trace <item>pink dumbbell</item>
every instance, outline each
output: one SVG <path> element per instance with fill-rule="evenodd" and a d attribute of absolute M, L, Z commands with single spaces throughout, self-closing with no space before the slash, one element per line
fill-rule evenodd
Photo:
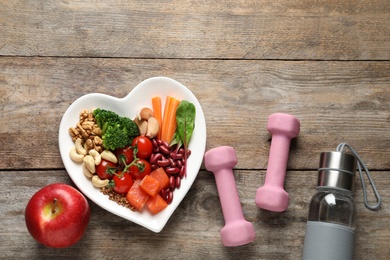
<path fill-rule="evenodd" d="M 300 123 L 298 119 L 292 115 L 281 113 L 274 113 L 269 116 L 267 129 L 272 134 L 272 138 L 268 164 L 264 186 L 259 188 L 258 188 L 255 201 L 257 206 L 270 211 L 281 212 L 286 210 L 288 206 L 288 194 L 284 189 L 284 182 L 286 171 L 290 145 L 291 139 L 297 136 L 300 130 Z"/>
<path fill-rule="evenodd" d="M 214 173 L 217 188 L 225 221 L 225 225 L 220 231 L 223 244 L 226 246 L 238 246 L 250 243 L 255 240 L 255 232 L 252 223 L 245 220 L 243 214 L 233 173 L 233 168 L 237 163 L 237 158 L 234 148 L 227 146 L 219 146 L 221 147 L 214 148 L 206 152 L 204 157 L 206 169 Z"/>

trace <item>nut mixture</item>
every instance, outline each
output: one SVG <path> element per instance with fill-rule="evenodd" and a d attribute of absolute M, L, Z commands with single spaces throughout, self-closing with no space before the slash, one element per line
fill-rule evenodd
<path fill-rule="evenodd" d="M 102 131 L 98 126 L 92 112 L 93 111 L 84 110 L 80 113 L 79 120 L 75 127 L 69 128 L 69 132 L 71 136 L 73 141 L 80 139 L 82 140 L 82 144 L 87 151 L 87 152 L 92 149 L 96 150 L 100 153 L 103 151 L 101 135 L 102 135 Z"/>
<path fill-rule="evenodd" d="M 104 195 L 108 195 L 110 200 L 115 201 L 117 204 L 135 211 L 135 210 L 128 202 L 125 195 L 117 194 L 112 188 L 106 187 L 108 183 L 108 180 L 101 180 L 95 173 L 95 166 L 99 164 L 102 158 L 103 159 L 116 163 L 117 158 L 113 153 L 103 149 L 101 135 L 102 137 L 102 131 L 98 126 L 92 112 L 93 111 L 84 110 L 80 113 L 79 120 L 75 127 L 69 128 L 69 133 L 75 145 L 70 152 L 70 156 L 73 161 L 83 164 L 83 171 L 86 177 L 90 178 L 93 185 L 101 191 Z"/>

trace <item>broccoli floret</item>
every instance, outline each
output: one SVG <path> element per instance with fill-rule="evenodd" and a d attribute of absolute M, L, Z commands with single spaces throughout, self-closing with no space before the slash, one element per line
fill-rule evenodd
<path fill-rule="evenodd" d="M 129 118 L 120 116 L 114 112 L 98 108 L 93 111 L 93 114 L 99 127 L 101 128 L 102 132 L 102 136 L 103 144 L 104 148 L 111 150 L 115 150 L 117 148 L 122 148 L 131 144 L 134 137 L 139 136 L 139 131 L 138 127 L 134 121 Z"/>

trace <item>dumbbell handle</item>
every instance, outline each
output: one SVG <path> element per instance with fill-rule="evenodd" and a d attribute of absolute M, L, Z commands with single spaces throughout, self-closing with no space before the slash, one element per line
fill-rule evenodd
<path fill-rule="evenodd" d="M 235 181 L 232 169 L 223 168 L 214 172 L 216 183 L 217 189 L 219 196 L 224 217 L 226 223 L 237 220 L 242 220 L 244 218 L 241 206 Z"/>
<path fill-rule="evenodd" d="M 272 137 L 269 157 L 266 176 L 265 179 L 265 184 L 272 186 L 283 187 L 285 178 L 290 145 L 291 138 L 285 135 L 281 134 L 274 134 Z"/>

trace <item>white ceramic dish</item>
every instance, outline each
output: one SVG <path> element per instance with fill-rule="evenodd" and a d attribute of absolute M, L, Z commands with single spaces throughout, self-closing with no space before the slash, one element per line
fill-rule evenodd
<path fill-rule="evenodd" d="M 142 226 L 156 233 L 161 231 L 175 210 L 188 192 L 198 174 L 204 155 L 206 143 L 206 127 L 204 115 L 201 107 L 198 101 L 191 91 L 180 83 L 172 79 L 165 77 L 154 77 L 146 80 L 137 85 L 125 98 L 118 98 L 103 94 L 95 93 L 85 95 L 79 98 L 71 104 L 64 114 L 61 121 L 59 131 L 59 143 L 60 153 L 65 167 L 71 179 L 83 194 L 99 206 L 112 213 Z M 126 116 L 133 119 L 138 111 L 144 107 L 152 107 L 151 100 L 152 96 L 160 96 L 162 100 L 162 108 L 164 108 L 165 98 L 169 95 L 181 100 L 187 100 L 195 105 L 196 111 L 195 128 L 189 146 L 192 153 L 187 162 L 187 177 L 183 179 L 180 189 L 175 189 L 173 202 L 165 209 L 161 212 L 153 216 L 146 209 L 141 213 L 132 211 L 110 200 L 107 195 L 102 194 L 97 188 L 93 187 L 91 182 L 82 172 L 82 168 L 81 164 L 74 163 L 69 156 L 69 151 L 74 144 L 68 132 L 68 129 L 75 126 L 78 120 L 80 112 L 84 109 L 89 109 L 100 108 L 112 110 L 122 116 Z"/>

